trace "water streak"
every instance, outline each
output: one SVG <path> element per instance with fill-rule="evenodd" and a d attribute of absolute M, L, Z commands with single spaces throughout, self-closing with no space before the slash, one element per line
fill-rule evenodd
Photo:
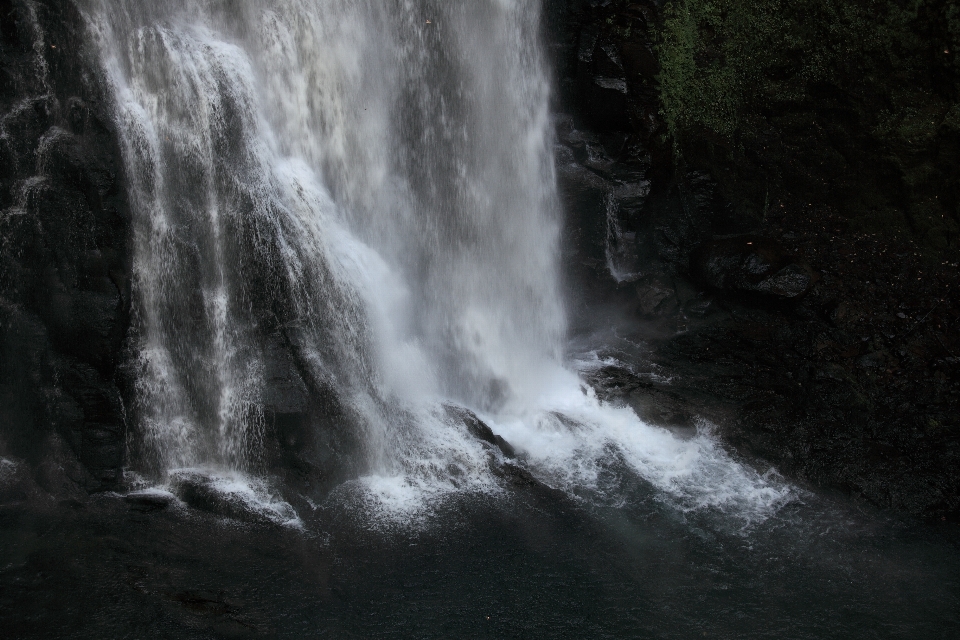
<path fill-rule="evenodd" d="M 135 329 L 138 394 L 135 463 L 161 476 L 172 468 L 205 466 L 255 471 L 261 445 L 268 348 L 262 336 L 280 334 L 316 384 L 335 391 L 362 443 L 367 494 L 403 513 L 450 491 L 498 491 L 486 449 L 440 407 L 444 401 L 470 407 L 516 445 L 543 480 L 563 487 L 592 485 L 600 462 L 617 456 L 652 485 L 692 506 L 745 503 L 764 509 L 782 499 L 782 492 L 728 458 L 706 435 L 690 443 L 641 422 L 631 411 L 601 405 L 562 363 L 565 323 L 559 278 L 559 211 L 554 172 L 548 74 L 539 37 L 539 3 L 523 0 L 265 0 L 261 2 L 156 0 L 149 3 L 85 0 L 85 13 L 115 104 L 135 215 Z"/>

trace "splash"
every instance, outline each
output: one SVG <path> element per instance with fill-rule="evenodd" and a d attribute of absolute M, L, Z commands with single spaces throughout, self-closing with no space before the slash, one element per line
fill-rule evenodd
<path fill-rule="evenodd" d="M 497 494 L 496 455 L 441 408 L 446 402 L 469 408 L 520 450 L 522 461 L 545 482 L 565 488 L 597 486 L 598 469 L 614 457 L 685 508 L 722 505 L 774 505 L 783 493 L 728 457 L 706 434 L 688 441 L 641 422 L 630 410 L 600 404 L 563 362 L 565 319 L 559 279 L 560 213 L 554 171 L 549 76 L 539 38 L 539 3 L 522 0 L 265 0 L 261 2 L 158 0 L 147 3 L 87 0 L 83 4 L 102 69 L 113 95 L 135 215 L 134 328 L 137 397 L 134 460 L 156 476 L 184 467 L 213 467 L 252 473 L 262 452 L 269 348 L 264 336 L 281 335 L 316 386 L 333 390 L 362 446 L 361 478 L 354 482 L 377 512 L 407 516 L 452 493 Z"/>

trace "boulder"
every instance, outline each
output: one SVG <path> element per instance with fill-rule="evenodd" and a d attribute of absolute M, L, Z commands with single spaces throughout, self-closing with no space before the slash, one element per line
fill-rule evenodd
<path fill-rule="evenodd" d="M 790 254 L 775 240 L 754 235 L 738 235 L 711 239 L 699 246 L 691 256 L 691 274 L 702 284 L 711 289 L 734 293 L 759 294 L 768 297 L 783 300 L 792 300 L 802 298 L 817 280 L 817 275 L 804 261 Z"/>
<path fill-rule="evenodd" d="M 676 311 L 678 307 L 675 290 L 672 284 L 657 276 L 645 276 L 635 283 L 639 313 L 644 316 L 666 316 Z"/>
<path fill-rule="evenodd" d="M 175 496 L 169 492 L 157 489 L 145 489 L 136 491 L 124 495 L 124 501 L 129 505 L 131 510 L 146 513 L 158 511 L 165 509 L 175 500 Z"/>
<path fill-rule="evenodd" d="M 463 423 L 471 434 L 478 439 L 491 445 L 499 449 L 506 458 L 516 458 L 516 451 L 510 444 L 501 437 L 493 433 L 491 429 L 471 411 L 463 407 L 447 404 L 444 409 L 450 418 Z"/>
<path fill-rule="evenodd" d="M 173 493 L 189 506 L 196 509 L 242 522 L 264 525 L 284 525 L 297 521 L 297 514 L 289 504 L 275 499 L 260 488 L 252 485 L 242 479 L 212 475 L 200 470 L 186 469 L 171 473 L 170 484 Z"/>
<path fill-rule="evenodd" d="M 639 418 L 651 424 L 669 428 L 677 434 L 688 436 L 694 433 L 695 418 L 690 408 L 690 401 L 654 382 L 650 378 L 642 377 L 623 367 L 612 365 L 608 365 L 584 375 L 584 381 L 594 389 L 598 398 L 603 401 L 631 407 Z"/>

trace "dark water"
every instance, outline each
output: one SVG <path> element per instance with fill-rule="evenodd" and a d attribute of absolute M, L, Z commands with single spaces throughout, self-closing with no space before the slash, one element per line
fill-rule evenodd
<path fill-rule="evenodd" d="M 960 638 L 960 526 L 903 523 L 813 496 L 785 508 L 779 516 L 744 531 L 739 522 L 719 514 L 683 515 L 654 501 L 640 501 L 632 507 L 594 507 L 538 488 L 523 488 L 502 499 L 465 499 L 440 507 L 430 519 L 406 526 L 379 524 L 334 501 L 320 507 L 303 530 L 240 524 L 179 507 L 143 514 L 111 495 L 46 509 L 7 505 L 0 513 L 0 621 L 5 637 L 152 638 L 288 637 L 395 638 Z"/>

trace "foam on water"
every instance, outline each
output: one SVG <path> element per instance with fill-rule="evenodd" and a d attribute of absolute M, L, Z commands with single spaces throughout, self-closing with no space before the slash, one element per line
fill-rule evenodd
<path fill-rule="evenodd" d="M 791 489 L 773 478 L 765 477 L 732 459 L 711 435 L 707 424 L 702 424 L 693 438 L 682 438 L 666 429 L 642 422 L 631 408 L 614 406 L 598 401 L 592 389 L 584 388 L 575 374 L 565 371 L 556 374 L 557 386 L 543 395 L 538 404 L 517 417 L 488 417 L 493 430 L 526 454 L 528 463 L 546 482 L 570 491 L 586 488 L 601 493 L 607 489 L 601 481 L 602 472 L 613 466 L 624 466 L 659 490 L 667 501 L 684 510 L 712 508 L 750 518 L 763 518 L 792 497 Z"/>
<path fill-rule="evenodd" d="M 490 466 L 502 460 L 502 455 L 470 434 L 463 422 L 450 415 L 440 404 L 421 402 L 416 405 L 409 405 L 411 429 L 403 432 L 404 437 L 394 442 L 395 452 L 391 468 L 361 477 L 351 488 L 360 494 L 359 502 L 370 517 L 392 523 L 423 520 L 448 499 L 454 496 L 474 495 L 495 496 L 504 492 Z"/>
<path fill-rule="evenodd" d="M 709 423 L 701 422 L 694 437 L 681 437 L 666 429 L 642 422 L 631 408 L 611 405 L 598 400 L 593 390 L 583 384 L 576 373 L 559 367 L 541 372 L 542 394 L 535 402 L 496 414 L 480 414 L 493 431 L 516 448 L 523 465 L 541 482 L 587 500 L 620 501 L 621 484 L 611 480 L 610 475 L 635 475 L 653 487 L 661 500 L 682 511 L 706 510 L 734 516 L 745 523 L 760 523 L 796 497 L 796 491 L 772 470 L 762 474 L 730 457 L 713 435 Z M 360 502 L 371 518 L 392 523 L 421 520 L 452 495 L 498 496 L 505 491 L 492 469 L 503 460 L 497 451 L 484 446 L 453 420 L 421 415 L 416 422 L 418 439 L 399 450 L 397 473 L 386 475 L 380 474 L 363 477 L 353 489 L 362 488 Z"/>

